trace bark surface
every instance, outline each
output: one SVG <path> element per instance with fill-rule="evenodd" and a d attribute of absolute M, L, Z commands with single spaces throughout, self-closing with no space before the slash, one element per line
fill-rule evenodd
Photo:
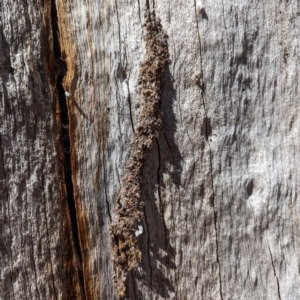
<path fill-rule="evenodd" d="M 300 1 L 200 1 L 90 0 L 57 0 L 15 1 L 3 0 L 0 4 L 0 288 L 0 299 L 116 299 L 123 297 L 130 299 L 300 299 L 299 253 L 300 239 L 299 202 L 300 178 L 299 63 Z M 146 14 L 155 11 L 153 27 L 158 33 L 149 40 Z M 171 63 L 159 65 L 160 47 L 167 50 Z M 140 158 L 139 150 L 143 161 L 134 166 L 131 160 Z M 160 30 L 155 29 L 157 23 L 162 24 Z"/>

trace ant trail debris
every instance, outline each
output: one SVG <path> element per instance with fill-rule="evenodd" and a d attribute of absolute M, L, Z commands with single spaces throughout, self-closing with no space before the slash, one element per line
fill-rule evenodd
<path fill-rule="evenodd" d="M 139 116 L 137 122 L 136 131 L 133 136 L 130 144 L 129 157 L 125 165 L 124 174 L 122 178 L 122 187 L 117 196 L 117 215 L 115 220 L 111 224 L 110 231 L 113 254 L 114 273 L 119 299 L 125 299 L 126 295 L 126 281 L 128 272 L 137 267 L 141 260 L 142 254 L 138 246 L 138 237 L 143 231 L 143 227 L 139 225 L 139 220 L 142 219 L 144 203 L 141 197 L 142 175 L 147 150 L 149 149 L 162 128 L 162 113 L 160 109 L 161 95 L 161 81 L 162 75 L 170 62 L 168 49 L 167 36 L 162 27 L 160 19 L 156 17 L 155 12 L 145 11 L 145 27 L 147 32 L 144 38 L 146 45 L 146 56 L 140 67 L 140 72 L 138 82 L 140 96 L 135 107 L 139 109 Z"/>

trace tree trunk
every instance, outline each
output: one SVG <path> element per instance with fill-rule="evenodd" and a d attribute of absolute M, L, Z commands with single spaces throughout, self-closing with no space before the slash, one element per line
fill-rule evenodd
<path fill-rule="evenodd" d="M 0 4 L 1 14 L 0 31 L 0 208 L 0 299 L 160 299 L 300 299 L 299 253 L 300 235 L 299 213 L 300 167 L 298 156 L 300 146 L 299 95 L 299 45 L 300 5 L 298 1 L 202 1 L 178 1 L 59 0 L 13 1 L 3 0 Z"/>

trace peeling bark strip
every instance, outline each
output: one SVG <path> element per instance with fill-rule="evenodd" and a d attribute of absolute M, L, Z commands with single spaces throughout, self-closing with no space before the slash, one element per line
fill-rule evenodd
<path fill-rule="evenodd" d="M 143 208 L 144 204 L 141 198 L 142 171 L 146 157 L 146 152 L 155 140 L 161 130 L 162 124 L 162 114 L 160 110 L 161 90 L 161 78 L 163 73 L 169 62 L 169 56 L 167 40 L 167 36 L 163 30 L 160 19 L 155 16 L 155 11 L 150 12 L 148 9 L 145 14 L 145 25 L 147 32 L 145 37 L 146 47 L 146 57 L 141 66 L 138 83 L 140 87 L 141 100 L 136 105 L 140 112 L 137 124 L 137 129 L 133 136 L 130 146 L 130 152 L 128 160 L 125 166 L 125 171 L 122 180 L 123 186 L 117 197 L 118 208 L 117 213 L 117 218 L 111 225 L 110 229 L 113 252 L 115 278 L 118 294 L 120 299 L 124 299 L 126 295 L 126 288 L 125 283 L 129 271 L 137 267 L 141 259 L 141 252 L 138 247 L 137 240 L 135 233 L 138 228 L 138 223 L 143 214 Z"/>

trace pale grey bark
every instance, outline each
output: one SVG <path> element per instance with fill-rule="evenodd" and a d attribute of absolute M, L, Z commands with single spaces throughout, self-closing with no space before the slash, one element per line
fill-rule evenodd
<path fill-rule="evenodd" d="M 300 232 L 299 213 L 300 128 L 299 113 L 299 45 L 300 1 L 197 1 L 97 1 L 4 1 L 0 3 L 1 12 L 0 37 L 0 208 L 0 299 L 118 299 L 110 232 L 110 224 L 118 219 L 117 196 L 120 192 L 131 142 L 143 109 L 136 106 L 145 100 L 138 87 L 138 80 L 146 53 L 144 37 L 147 32 L 143 26 L 145 10 L 154 8 L 167 35 L 171 63 L 161 79 L 161 109 L 163 113 L 163 127 L 147 152 L 142 172 L 142 198 L 145 204 L 143 217 L 140 222 L 144 230 L 137 240 L 143 258 L 138 268 L 129 272 L 126 286 L 129 299 L 300 299 L 299 254 Z"/>

